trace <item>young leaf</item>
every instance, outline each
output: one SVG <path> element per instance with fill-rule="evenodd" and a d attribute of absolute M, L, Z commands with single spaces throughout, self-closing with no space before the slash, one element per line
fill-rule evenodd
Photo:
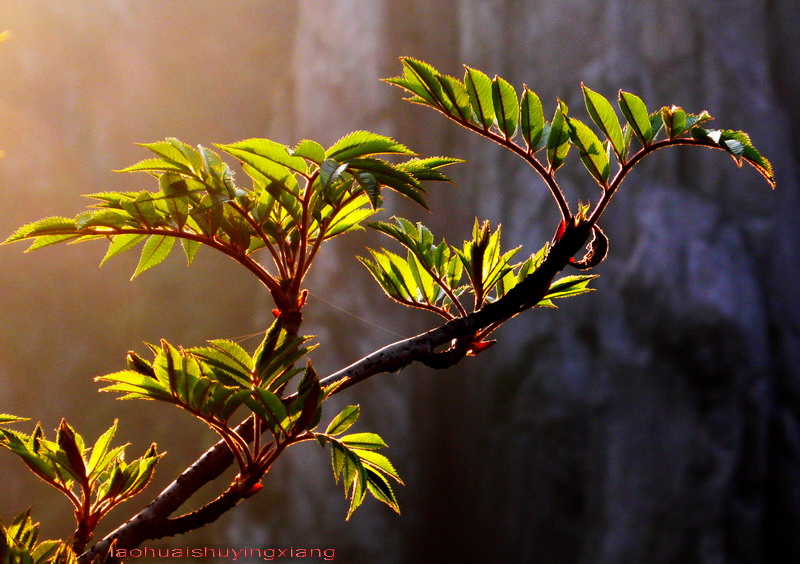
<path fill-rule="evenodd" d="M 538 96 L 524 85 L 520 108 L 521 114 L 520 127 L 524 138 L 528 146 L 530 152 L 535 152 L 539 147 L 540 140 L 543 136 L 544 128 L 544 118 L 542 104 Z"/>
<path fill-rule="evenodd" d="M 113 236 L 106 254 L 100 264 L 101 266 L 112 257 L 134 247 L 139 243 L 147 238 L 147 235 L 131 234 L 122 234 Z"/>
<path fill-rule="evenodd" d="M 300 142 L 290 153 L 294 156 L 301 157 L 311 161 L 318 165 L 319 165 L 325 160 L 325 149 L 320 144 L 315 141 L 306 139 Z"/>
<path fill-rule="evenodd" d="M 351 448 L 366 450 L 377 450 L 386 447 L 386 444 L 380 436 L 374 433 L 365 432 L 367 433 L 357 433 L 348 435 L 341 438 L 341 442 Z"/>
<path fill-rule="evenodd" d="M 615 153 L 620 161 L 624 161 L 625 157 L 624 144 L 621 127 L 617 116 L 611 104 L 605 97 L 598 93 L 581 84 L 587 111 L 594 122 L 600 129 L 609 141 Z"/>
<path fill-rule="evenodd" d="M 441 90 L 441 86 L 437 78 L 440 73 L 430 65 L 424 62 L 411 58 L 401 58 L 404 68 L 404 75 L 407 82 L 411 87 L 410 90 L 419 96 L 426 103 L 449 114 L 447 105 L 443 98 Z"/>
<path fill-rule="evenodd" d="M 357 405 L 351 405 L 342 410 L 331 422 L 326 429 L 325 434 L 328 435 L 337 435 L 344 432 L 357 421 L 360 413 L 360 407 Z"/>
<path fill-rule="evenodd" d="M 595 134 L 587 125 L 576 119 L 569 117 L 567 118 L 570 131 L 570 138 L 579 151 L 581 160 L 586 168 L 592 176 L 603 188 L 607 187 L 609 175 L 609 160 L 606 152 L 603 148 L 602 144 Z"/>
<path fill-rule="evenodd" d="M 495 115 L 495 122 L 498 128 L 504 135 L 507 140 L 512 139 L 516 134 L 520 111 L 519 102 L 516 92 L 513 86 L 504 79 L 500 77 L 496 77 L 492 82 L 492 96 Z"/>
<path fill-rule="evenodd" d="M 681 108 L 673 105 L 671 108 L 666 106 L 661 109 L 661 115 L 667 134 L 670 139 L 675 139 L 684 133 L 687 129 L 687 117 L 685 111 Z"/>
<path fill-rule="evenodd" d="M 397 513 L 400 513 L 399 505 L 396 498 L 393 490 L 389 482 L 384 475 L 374 469 L 374 467 L 364 464 L 367 480 L 366 484 L 369 492 L 379 501 L 384 503 Z"/>
<path fill-rule="evenodd" d="M 465 66 L 465 74 L 464 81 L 468 94 L 471 107 L 479 125 L 487 132 L 494 123 L 495 115 L 492 91 L 492 80 L 481 71 Z"/>
<path fill-rule="evenodd" d="M 86 466 L 83 457 L 84 443 L 82 439 L 63 418 L 57 430 L 56 441 L 64 455 L 62 464 L 69 473 L 80 483 L 87 477 Z"/>
<path fill-rule="evenodd" d="M 403 145 L 388 137 L 366 131 L 354 131 L 341 138 L 328 149 L 325 155 L 327 159 L 334 159 L 340 163 L 344 163 L 356 158 L 381 154 L 415 155 L 412 151 Z"/>
<path fill-rule="evenodd" d="M 143 272 L 162 262 L 169 254 L 175 242 L 175 238 L 167 235 L 154 235 L 149 237 L 142 250 L 139 262 L 131 278 L 131 280 Z"/>
<path fill-rule="evenodd" d="M 590 281 L 598 277 L 598 275 L 572 275 L 563 277 L 553 283 L 545 296 L 537 305 L 548 307 L 556 307 L 552 302 L 553 299 L 575 296 L 595 290 L 587 287 Z"/>
<path fill-rule="evenodd" d="M 385 79 L 385 82 L 401 87 L 414 94 L 408 101 L 428 105 L 439 110 L 441 105 L 437 97 L 440 87 L 436 78 L 437 73 L 433 67 L 423 62 L 410 58 L 405 57 L 400 59 L 403 66 L 403 76 Z"/>
<path fill-rule="evenodd" d="M 4 413 L 0 413 L 0 424 L 4 424 L 17 422 L 30 420 L 28 418 L 20 417 Z"/>
<path fill-rule="evenodd" d="M 276 170 L 271 164 L 278 165 L 283 168 L 305 175 L 308 167 L 303 157 L 291 155 L 288 148 L 284 145 L 267 139 L 253 138 L 229 144 L 215 144 L 215 146 L 246 163 L 263 174 L 268 178 L 273 178 Z"/>
<path fill-rule="evenodd" d="M 753 166 L 767 181 L 774 190 L 776 184 L 771 163 L 753 146 L 748 135 L 742 131 L 726 130 L 707 130 L 696 126 L 691 129 L 691 134 L 693 138 L 704 143 L 708 146 L 722 149 L 731 154 L 739 167 L 743 159 Z"/>
<path fill-rule="evenodd" d="M 115 420 L 112 426 L 99 437 L 92 448 L 90 457 L 87 466 L 87 473 L 90 478 L 96 477 L 96 475 L 103 472 L 109 461 L 107 455 L 109 451 L 110 443 L 116 433 L 117 427 L 117 420 Z"/>
<path fill-rule="evenodd" d="M 372 450 L 354 449 L 354 450 L 361 460 L 362 464 L 366 467 L 371 467 L 384 474 L 392 478 L 399 483 L 404 484 L 398 473 L 387 457 Z"/>
<path fill-rule="evenodd" d="M 453 77 L 438 74 L 437 79 L 441 86 L 443 95 L 447 101 L 448 106 L 456 117 L 461 121 L 467 123 L 472 122 L 472 110 L 470 102 L 470 98 L 466 88 L 462 83 Z"/>
<path fill-rule="evenodd" d="M 567 116 L 568 108 L 563 102 L 559 101 L 553 119 L 551 123 L 546 145 L 547 147 L 547 158 L 551 171 L 557 170 L 564 162 L 570 147 L 569 142 L 569 128 L 567 122 Z"/>
<path fill-rule="evenodd" d="M 76 221 L 73 219 L 62 217 L 49 217 L 24 225 L 18 229 L 3 242 L 4 244 L 25 239 L 33 239 L 55 237 L 51 244 L 78 237 Z M 32 244 L 28 251 L 35 250 Z M 46 245 L 39 245 L 35 248 L 40 248 Z"/>
<path fill-rule="evenodd" d="M 620 108 L 632 130 L 639 139 L 643 146 L 647 146 L 654 135 L 647 109 L 643 101 L 638 96 L 620 90 L 618 100 Z"/>

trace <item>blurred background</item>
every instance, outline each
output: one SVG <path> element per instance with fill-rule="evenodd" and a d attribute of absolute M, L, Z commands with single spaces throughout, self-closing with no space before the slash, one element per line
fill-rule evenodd
<path fill-rule="evenodd" d="M 349 131 L 364 128 L 395 137 L 423 155 L 444 154 L 468 159 L 450 171 L 458 186 L 433 186 L 430 215 L 389 199 L 387 211 L 420 220 L 455 244 L 468 236 L 475 216 L 503 223 L 505 242 L 534 252 L 551 236 L 559 216 L 545 187 L 520 160 L 425 109 L 402 102 L 401 92 L 378 80 L 399 73 L 398 55 L 417 56 L 458 77 L 464 63 L 537 90 L 551 114 L 557 96 L 585 119 L 579 82 L 612 98 L 620 88 L 640 94 L 651 110 L 669 104 L 711 112 L 720 128 L 744 129 L 776 168 L 779 189 L 773 193 L 753 169 L 738 170 L 722 152 L 678 149 L 657 153 L 632 173 L 603 220 L 612 253 L 598 269 L 597 293 L 568 300 L 557 310 L 537 310 L 505 325 L 491 351 L 441 373 L 413 366 L 399 374 L 377 376 L 337 398 L 337 407 L 360 402 L 363 416 L 357 428 L 382 434 L 407 485 L 398 489 L 402 517 L 369 500 L 348 523 L 341 488 L 333 483 L 327 453 L 307 443 L 280 459 L 262 492 L 203 531 L 160 542 L 160 546 L 336 547 L 338 561 L 352 563 L 502 562 L 571 563 L 767 563 L 800 561 L 800 354 L 798 157 L 792 135 L 800 134 L 800 49 L 796 40 L 800 8 L 794 0 L 691 0 L 626 2 L 622 0 L 320 0 L 280 1 L 2 0 L 0 27 L 11 35 L 0 47 L 0 232 L 4 238 L 22 224 L 48 215 L 75 215 L 89 202 L 80 195 L 105 190 L 156 189 L 147 176 L 111 173 L 146 156 L 135 144 L 175 136 L 191 144 L 234 141 L 258 135 L 291 145 L 306 137 L 328 145 Z M 21 245 L 0 247 L 0 410 L 41 421 L 50 434 L 63 416 L 91 441 L 120 417 L 119 437 L 136 457 L 154 440 L 168 453 L 147 493 L 111 512 L 100 535 L 138 510 L 216 439 L 211 432 L 170 406 L 120 402 L 98 393 L 92 377 L 123 368 L 125 352 L 161 338 L 189 347 L 219 336 L 238 339 L 254 350 L 273 306 L 261 287 L 235 264 L 205 249 L 190 270 L 177 252 L 161 266 L 128 283 L 137 256 L 122 256 L 97 269 L 105 246 L 91 243 L 23 254 Z M 328 374 L 387 343 L 436 325 L 436 319 L 391 305 L 353 255 L 386 243 L 374 232 L 336 239 L 316 267 L 305 329 L 324 345 L 313 354 L 319 373 Z M 0 516 L 6 521 L 31 505 L 47 539 L 72 533 L 68 504 L 6 452 L 0 454 Z M 560 177 L 572 202 L 598 196 L 574 154 Z M 209 498 L 226 487 L 222 481 L 209 489 Z"/>

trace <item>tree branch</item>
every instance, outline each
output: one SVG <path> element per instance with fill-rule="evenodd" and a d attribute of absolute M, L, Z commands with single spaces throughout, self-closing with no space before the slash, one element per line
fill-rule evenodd
<path fill-rule="evenodd" d="M 395 372 L 416 361 L 435 368 L 443 368 L 458 363 L 466 354 L 467 348 L 458 344 L 458 340 L 472 335 L 490 325 L 500 323 L 537 304 L 547 293 L 554 277 L 586 243 L 591 232 L 591 223 L 585 222 L 578 225 L 568 222 L 563 234 L 554 242 L 548 255 L 537 270 L 532 273 L 500 299 L 467 316 L 454 319 L 437 328 L 386 346 L 322 380 L 322 386 L 342 382 L 332 393 L 337 393 L 378 373 Z M 80 557 L 81 564 L 88 564 L 94 557 L 107 555 L 113 541 L 116 549 L 129 549 L 138 547 L 144 541 L 186 532 L 191 529 L 183 527 L 189 520 L 175 519 L 175 527 L 165 527 L 168 517 L 203 486 L 220 476 L 233 462 L 233 457 L 225 442 L 221 441 L 212 447 L 155 498 L 148 506 L 108 535 Z M 241 498 L 226 491 L 200 516 L 204 522 L 210 515 L 219 515 L 236 505 Z M 253 439 L 253 418 L 249 418 L 234 429 L 246 442 Z M 445 351 L 436 351 L 444 345 L 450 345 Z"/>

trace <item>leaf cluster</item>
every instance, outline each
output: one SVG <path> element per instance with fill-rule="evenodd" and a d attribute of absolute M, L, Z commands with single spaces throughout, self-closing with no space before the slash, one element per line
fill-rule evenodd
<path fill-rule="evenodd" d="M 619 181 L 627 170 L 627 165 L 647 152 L 667 145 L 694 144 L 727 151 L 739 165 L 748 161 L 774 188 L 774 177 L 771 165 L 754 147 L 745 133 L 731 130 L 708 130 L 699 126 L 712 119 L 706 111 L 691 115 L 678 106 L 665 107 L 651 113 L 639 96 L 619 90 L 617 104 L 625 120 L 623 125 L 609 99 L 581 84 L 586 109 L 599 134 L 582 121 L 569 115 L 569 109 L 563 101 L 558 100 L 551 120 L 547 121 L 539 96 L 524 84 L 520 96 L 510 83 L 501 77 L 490 78 L 481 71 L 466 66 L 463 81 L 443 74 L 427 63 L 411 58 L 402 58 L 403 75 L 385 80 L 402 88 L 411 94 L 409 101 L 431 107 L 458 123 L 503 145 L 522 157 L 548 182 L 563 212 L 569 211 L 551 175 L 563 165 L 572 145 L 577 149 L 580 159 L 594 180 L 607 191 L 613 186 L 612 163 L 616 165 Z M 630 152 L 633 138 L 640 144 L 640 151 L 633 156 Z M 542 151 L 543 161 L 534 155 Z"/>
<path fill-rule="evenodd" d="M 281 326 L 281 321 L 276 319 L 253 357 L 234 341 L 220 339 L 209 341 L 206 346 L 183 349 L 162 341 L 160 346 L 150 346 L 155 358 L 150 362 L 131 351 L 128 355 L 129 369 L 97 377 L 98 381 L 110 383 L 100 391 L 122 393 L 121 399 L 139 399 L 154 400 L 173 404 L 201 420 L 221 436 L 236 457 L 243 474 L 263 466 L 267 457 L 277 445 L 289 442 L 307 430 L 317 416 L 324 395 L 310 361 L 304 369 L 296 367 L 296 363 L 315 347 L 307 344 L 311 337 L 291 337 Z M 263 448 L 253 447 L 231 426 L 231 417 L 242 407 L 247 408 L 272 434 L 275 443 Z M 290 379 L 302 371 L 303 375 L 299 388 L 310 388 L 291 401 L 281 398 L 280 394 Z"/>
<path fill-rule="evenodd" d="M 523 261 L 514 262 L 520 247 L 503 251 L 501 245 L 501 225 L 493 231 L 489 222 L 475 222 L 471 239 L 465 241 L 461 247 L 451 246 L 443 240 L 438 243 L 429 229 L 420 223 L 414 223 L 404 218 L 395 218 L 395 223 L 371 221 L 370 226 L 399 242 L 408 251 L 404 257 L 385 249 L 370 250 L 373 259 L 358 257 L 390 298 L 404 305 L 433 312 L 447 320 L 468 315 L 468 308 L 464 298 L 471 295 L 471 311 L 477 311 L 485 304 L 498 300 L 538 268 L 549 253 L 549 243 Z M 594 275 L 566 276 L 555 282 L 548 293 L 538 305 L 554 307 L 553 299 L 578 295 L 592 290 L 586 287 Z"/>
<path fill-rule="evenodd" d="M 384 475 L 400 480 L 387 458 L 372 451 L 385 445 L 378 435 L 366 433 L 337 437 L 358 420 L 358 408 L 351 406 L 338 415 L 323 433 L 312 432 L 320 422 L 322 402 L 335 390 L 335 385 L 323 388 L 310 361 L 302 369 L 296 366 L 315 346 L 307 344 L 311 337 L 292 337 L 277 318 L 252 356 L 236 343 L 228 340 L 212 340 L 205 346 L 187 349 L 177 348 L 162 340 L 160 347 L 150 346 L 155 358 L 150 362 L 131 352 L 128 356 L 129 369 L 98 377 L 99 381 L 111 383 L 100 391 L 123 393 L 120 399 L 148 399 L 174 404 L 209 425 L 225 441 L 239 464 L 241 481 L 265 473 L 280 451 L 292 444 L 316 438 L 321 444 L 330 443 L 340 475 L 346 465 L 347 473 L 343 478 L 350 487 L 351 503 L 348 517 L 362 503 L 366 490 L 397 511 L 397 501 Z M 256 423 L 255 439 L 252 443 L 230 424 L 231 416 L 240 408 L 245 408 Z M 300 376 L 296 393 L 286 395 L 286 386 L 294 376 Z M 262 427 L 270 433 L 272 441 L 262 446 L 260 437 Z M 358 486 L 352 483 L 354 475 L 359 477 Z M 339 456 L 346 456 L 348 463 L 342 463 Z"/>
<path fill-rule="evenodd" d="M 331 451 L 331 461 L 335 482 L 341 479 L 345 495 L 350 501 L 347 520 L 362 503 L 367 492 L 399 513 L 399 506 L 391 482 L 403 484 L 399 475 L 387 457 L 375 451 L 388 446 L 378 434 L 366 432 L 343 435 L 357 420 L 360 414 L 360 406 L 351 404 L 343 410 L 330 422 L 324 433 L 314 433 L 315 437 L 322 446 L 329 444 Z"/>
<path fill-rule="evenodd" d="M 92 447 L 87 447 L 83 438 L 63 419 L 56 431 L 55 440 L 47 440 L 41 425 L 37 424 L 31 435 L 0 427 L 0 445 L 17 455 L 34 474 L 64 494 L 74 507 L 78 529 L 90 533 L 101 519 L 113 508 L 142 491 L 152 478 L 156 464 L 164 453 L 158 453 L 155 444 L 151 445 L 142 456 L 130 462 L 125 461 L 126 444 L 112 448 L 111 443 L 116 432 L 117 422 L 101 435 Z M 22 420 L 12 416 L 2 416 L 0 422 L 7 423 Z"/>
<path fill-rule="evenodd" d="M 237 185 L 232 168 L 214 151 L 199 145 L 196 149 L 174 138 L 140 145 L 154 155 L 120 171 L 125 172 L 146 172 L 157 179 L 159 191 L 103 192 L 88 195 L 96 202 L 76 218 L 50 217 L 25 225 L 4 241 L 32 240 L 29 251 L 62 242 L 79 242 L 102 238 L 110 243 L 103 261 L 143 244 L 134 277 L 162 262 L 171 253 L 176 239 L 180 239 L 188 263 L 192 263 L 201 244 L 217 249 L 245 265 L 269 288 L 281 308 L 300 296 L 300 284 L 322 242 L 344 233 L 361 229 L 362 222 L 374 214 L 382 203 L 382 190 L 388 188 L 426 207 L 424 181 L 449 181 L 439 168 L 459 161 L 448 157 L 416 158 L 411 150 L 390 138 L 366 131 L 348 133 L 326 150 L 315 141 L 303 140 L 294 149 L 267 139 L 249 139 L 229 144 L 216 144 L 216 148 L 237 159 L 251 183 L 247 186 Z M 261 249 L 267 249 L 276 267 L 270 274 L 250 256 Z M 413 157 L 397 164 L 386 160 L 383 156 Z"/>
<path fill-rule="evenodd" d="M 7 528 L 0 519 L 0 564 L 77 564 L 77 557 L 70 547 L 61 541 L 51 540 L 39 541 L 39 523 L 33 522 L 29 509 L 14 518 Z"/>

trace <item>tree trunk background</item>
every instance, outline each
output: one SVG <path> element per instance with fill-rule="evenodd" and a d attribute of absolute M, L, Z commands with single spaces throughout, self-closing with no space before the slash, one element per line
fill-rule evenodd
<path fill-rule="evenodd" d="M 404 514 L 398 517 L 369 501 L 345 524 L 345 503 L 318 448 L 291 453 L 277 465 L 263 492 L 224 518 L 218 529 L 191 537 L 235 544 L 334 546 L 343 562 L 705 563 L 765 563 L 800 560 L 800 356 L 798 156 L 791 138 L 800 132 L 800 51 L 794 33 L 800 23 L 800 9 L 793 1 L 682 1 L 342 0 L 302 0 L 293 4 L 244 2 L 227 14 L 210 2 L 194 14 L 189 3 L 118 2 L 119 12 L 103 7 L 112 23 L 123 18 L 129 31 L 122 41 L 132 77 L 163 98 L 164 61 L 150 51 L 162 33 L 175 34 L 164 11 L 195 17 L 216 41 L 181 30 L 206 62 L 229 70 L 224 89 L 212 91 L 229 109 L 220 114 L 194 90 L 202 111 L 140 130 L 126 124 L 124 144 L 191 132 L 187 142 L 207 144 L 261 134 L 289 144 L 310 136 L 327 144 L 358 127 L 391 135 L 423 154 L 447 154 L 468 160 L 451 171 L 458 185 L 432 188 L 430 216 L 388 199 L 388 211 L 421 220 L 453 244 L 468 236 L 475 215 L 502 223 L 506 246 L 524 245 L 526 254 L 539 249 L 555 229 L 559 214 L 543 184 L 518 159 L 430 111 L 401 101 L 401 92 L 377 80 L 400 73 L 399 55 L 415 56 L 459 77 L 462 63 L 534 88 L 551 114 L 557 96 L 583 117 L 580 81 L 613 99 L 618 88 L 640 94 L 651 110 L 673 103 L 693 112 L 708 108 L 721 128 L 744 129 L 777 169 L 778 189 L 772 193 L 753 170 L 739 170 L 720 152 L 674 149 L 651 156 L 626 182 L 601 223 L 611 240 L 610 256 L 598 269 L 597 292 L 570 300 L 557 310 L 536 310 L 510 322 L 498 334 L 498 346 L 441 374 L 420 367 L 371 379 L 336 401 L 362 404 L 360 429 L 380 432 L 391 445 L 389 455 L 408 484 L 398 492 Z M 391 305 L 352 257 L 385 241 L 372 232 L 335 242 L 340 254 L 325 256 L 314 277 L 307 330 L 322 343 L 317 370 L 326 374 L 386 343 L 436 323 Z M 265 322 L 269 305 L 259 298 L 257 312 L 232 315 L 236 302 L 216 304 L 188 333 L 165 326 L 188 341 L 218 335 L 222 315 L 239 335 Z M 571 202 L 597 198 L 596 189 L 573 154 L 560 176 Z M 120 346 L 101 343 L 108 360 L 123 355 L 149 321 L 146 306 Z M 72 369 L 83 378 L 101 371 L 71 338 Z M 22 182 L 13 151 L 5 158 L 2 189 Z M 108 172 L 140 157 L 100 162 L 92 182 L 107 184 Z M 97 131 L 122 137 L 118 125 L 94 124 L 96 145 L 105 140 Z M 0 356 L 0 379 L 26 368 Z M 73 20 L 43 3 L 37 6 L 55 24 Z M 245 43 L 252 51 L 231 71 L 224 56 L 236 57 Z M 17 224 L 44 215 L 37 209 L 16 210 Z M 0 396 L 2 411 L 17 413 L 14 397 Z M 2 261 L 18 260 L 19 249 L 3 248 Z M 82 185 L 78 174 L 74 194 L 103 190 Z M 241 283 L 244 298 L 256 302 L 255 292 Z M 125 111 L 146 116 L 152 105 Z M 167 23 L 147 29 L 155 14 Z M 3 336 L 2 350 L 11 350 L 11 336 Z M 13 140 L 5 133 L 0 140 L 7 151 Z M 17 288 L 8 274 L 3 287 Z M 169 290 L 181 296 L 188 284 Z M 23 500 L 23 485 L 11 489 Z M 93 147 L 79 138 L 74 147 Z"/>

